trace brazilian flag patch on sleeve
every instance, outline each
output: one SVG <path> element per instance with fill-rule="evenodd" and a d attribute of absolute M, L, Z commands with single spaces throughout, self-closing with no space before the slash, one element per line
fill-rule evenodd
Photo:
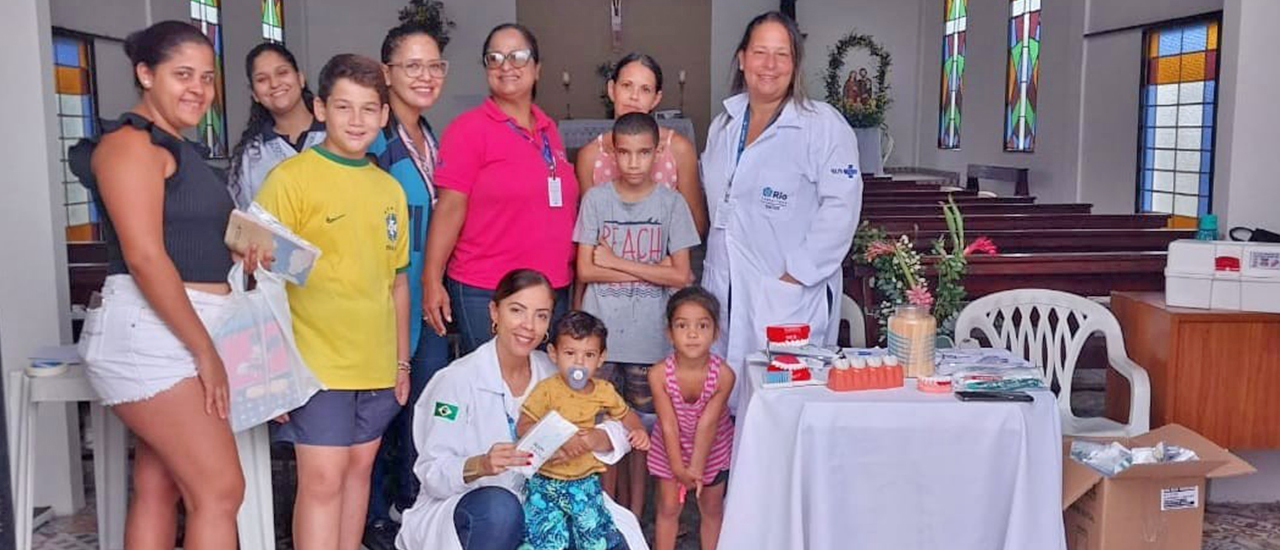
<path fill-rule="evenodd" d="M 457 419 L 459 411 L 459 406 L 448 403 L 437 401 L 434 408 L 434 416 L 440 418 L 452 421 Z"/>

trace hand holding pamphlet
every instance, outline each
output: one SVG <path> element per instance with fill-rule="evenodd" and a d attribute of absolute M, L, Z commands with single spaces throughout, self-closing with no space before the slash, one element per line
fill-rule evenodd
<path fill-rule="evenodd" d="M 252 246 L 256 246 L 258 250 L 272 255 L 276 260 L 267 268 L 285 280 L 302 286 L 321 253 L 319 249 L 296 234 L 277 220 L 272 214 L 254 202 L 247 210 L 234 210 L 229 220 L 224 240 L 228 248 L 238 253 L 247 255 Z"/>
<path fill-rule="evenodd" d="M 557 412 L 552 410 L 532 427 L 520 440 L 517 444 L 517 450 L 527 452 L 532 455 L 530 465 L 510 468 L 527 477 L 531 477 L 554 453 L 578 431 L 577 426 L 565 419 Z"/>

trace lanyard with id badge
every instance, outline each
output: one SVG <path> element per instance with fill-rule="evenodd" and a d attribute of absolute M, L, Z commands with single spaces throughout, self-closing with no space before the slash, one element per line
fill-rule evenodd
<path fill-rule="evenodd" d="M 542 143 L 540 149 L 542 157 L 548 168 L 547 184 L 548 196 L 548 205 L 552 208 L 558 208 L 563 207 L 563 197 L 561 180 L 556 173 L 556 162 L 547 133 L 544 129 L 541 133 Z M 539 148 L 530 134 L 525 132 L 512 121 L 507 119 L 508 126 L 515 132 L 536 148 Z"/>
<path fill-rule="evenodd" d="M 726 183 L 725 190 L 721 204 L 716 213 L 714 227 L 720 229 L 726 229 L 734 211 L 735 203 L 731 197 L 732 184 L 743 153 L 746 147 L 747 135 L 749 130 L 750 116 L 750 109 L 746 108 L 744 112 L 733 168 Z"/>

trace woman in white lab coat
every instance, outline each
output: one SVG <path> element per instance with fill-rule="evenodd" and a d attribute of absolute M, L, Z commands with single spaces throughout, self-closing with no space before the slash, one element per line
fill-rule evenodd
<path fill-rule="evenodd" d="M 494 338 L 434 375 L 415 406 L 413 434 L 420 455 L 413 469 L 422 484 L 415 504 L 404 512 L 396 546 L 401 550 L 513 550 L 523 539 L 524 521 L 521 499 L 524 477 L 507 468 L 527 464 L 529 455 L 515 450 L 515 427 L 523 400 L 540 380 L 559 373 L 546 354 L 535 349 L 547 336 L 554 303 L 554 292 L 546 277 L 536 271 L 518 268 L 501 279 L 489 306 Z M 592 451 L 605 463 L 614 463 L 629 450 L 625 429 L 617 421 L 607 421 L 593 430 L 584 431 L 563 446 L 560 452 L 570 456 Z M 607 507 L 631 550 L 648 549 L 635 516 L 605 496 Z"/>
<path fill-rule="evenodd" d="M 837 331 L 842 279 L 841 264 L 850 247 L 860 214 L 862 183 L 855 135 L 840 113 L 826 103 L 807 98 L 803 90 L 801 37 L 794 21 L 780 12 L 769 12 L 750 22 L 736 51 L 737 70 L 733 84 L 734 95 L 723 102 L 725 110 L 711 122 L 702 161 L 703 177 L 711 222 L 702 284 L 717 296 L 722 305 L 721 319 L 727 319 L 716 346 L 734 368 L 744 368 L 744 358 L 764 347 L 766 324 L 801 322 L 811 325 L 811 342 L 819 345 L 834 344 Z M 751 379 L 745 375 L 740 377 L 729 403 L 736 412 L 741 386 Z"/>

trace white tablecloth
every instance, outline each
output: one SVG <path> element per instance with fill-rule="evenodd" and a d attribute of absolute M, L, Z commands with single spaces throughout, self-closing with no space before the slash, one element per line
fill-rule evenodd
<path fill-rule="evenodd" d="M 750 365 L 747 405 L 739 416 L 720 549 L 1015 550 L 1065 550 L 1061 506 L 1061 433 L 1059 415 L 1052 393 L 1035 391 L 1036 401 L 1029 404 L 960 402 L 949 394 L 924 394 L 914 389 L 914 379 L 901 389 L 836 393 L 821 387 L 760 389 L 763 365 Z"/>
<path fill-rule="evenodd" d="M 615 120 L 609 119 L 567 119 L 558 121 L 558 127 L 566 149 L 578 149 L 597 136 L 612 129 Z M 673 129 L 685 137 L 692 143 L 696 143 L 695 132 L 691 119 L 681 117 L 679 118 L 656 119 L 660 127 Z"/>

